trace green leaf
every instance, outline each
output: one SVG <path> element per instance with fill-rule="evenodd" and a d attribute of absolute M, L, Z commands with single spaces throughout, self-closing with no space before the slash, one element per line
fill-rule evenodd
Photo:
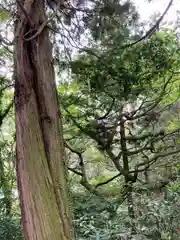
<path fill-rule="evenodd" d="M 5 20 L 9 19 L 10 14 L 9 13 L 8 11 L 2 10 L 0 12 L 0 21 L 7 21 Z"/>

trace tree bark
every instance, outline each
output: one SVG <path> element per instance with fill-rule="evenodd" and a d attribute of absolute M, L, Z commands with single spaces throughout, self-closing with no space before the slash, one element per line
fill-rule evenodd
<path fill-rule="evenodd" d="M 32 40 L 27 41 L 26 38 L 32 37 L 38 30 L 42 24 L 46 20 L 44 0 L 32 1 L 26 0 L 20 2 L 17 0 L 17 19 L 15 23 L 15 45 L 14 52 L 15 96 L 16 130 L 16 150 L 17 162 L 16 166 L 17 176 L 17 181 L 19 193 L 22 216 L 22 224 L 25 240 L 66 240 L 71 239 L 71 225 L 67 201 L 68 199 L 66 180 L 65 161 L 65 154 L 62 133 L 62 127 L 59 110 L 55 81 L 51 45 L 48 33 L 48 29 L 44 28 L 42 32 Z"/>
<path fill-rule="evenodd" d="M 132 223 L 131 228 L 132 234 L 136 233 L 136 227 L 133 221 L 134 221 L 135 217 L 134 205 L 133 200 L 132 191 L 133 193 L 133 184 L 130 180 L 129 167 L 129 161 L 127 152 L 127 148 L 125 132 L 125 127 L 124 125 L 125 123 L 123 119 L 121 119 L 120 124 L 120 140 L 122 155 L 123 165 L 124 171 L 126 172 L 126 176 L 125 174 L 124 178 L 126 189 L 127 195 L 128 213 L 129 217 L 132 219 Z"/>

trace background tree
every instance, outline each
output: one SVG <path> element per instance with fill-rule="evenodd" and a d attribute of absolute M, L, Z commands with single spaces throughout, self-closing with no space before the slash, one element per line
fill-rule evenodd
<path fill-rule="evenodd" d="M 172 159 L 169 156 L 179 153 L 177 140 L 179 137 L 179 127 L 176 126 L 171 129 L 169 124 L 172 119 L 169 115 L 170 111 L 177 119 L 179 110 L 174 107 L 179 99 L 178 91 L 175 90 L 179 79 L 177 74 L 179 57 L 175 54 L 176 39 L 166 32 L 159 34 L 141 45 L 137 45 L 132 49 L 118 53 L 110 55 L 103 59 L 104 65 L 98 60 L 84 56 L 77 60 L 71 64 L 75 79 L 69 87 L 65 83 L 64 91 L 64 95 L 61 99 L 66 118 L 65 123 L 68 119 L 72 119 L 68 127 L 65 131 L 66 146 L 79 157 L 79 162 L 77 168 L 68 168 L 82 177 L 81 182 L 87 189 L 99 196 L 100 193 L 96 190 L 97 186 L 103 185 L 103 181 L 90 186 L 87 179 L 85 163 L 83 159 L 84 152 L 88 151 L 89 145 L 93 146 L 102 152 L 105 156 L 104 162 L 108 159 L 112 161 L 118 173 L 104 182 L 104 184 L 108 183 L 120 176 L 124 176 L 125 182 L 125 188 L 121 197 L 122 200 L 125 193 L 129 203 L 129 215 L 135 220 L 135 212 L 133 209 L 132 190 L 132 184 L 140 180 L 145 176 L 145 185 L 148 182 L 150 189 L 155 184 L 154 188 L 160 189 L 166 186 L 172 179 L 174 174 L 170 171 Z M 157 167 L 167 155 L 169 160 L 164 162 L 164 167 L 168 166 L 169 172 L 165 179 L 161 180 L 156 176 L 157 183 L 149 183 L 148 176 L 150 171 Z M 172 88 L 174 88 L 173 99 L 170 99 L 170 94 Z M 167 44 L 173 46 L 175 47 L 169 48 Z M 154 60 L 154 55 L 156 55 L 156 63 Z M 72 91 L 76 86 L 76 92 Z M 69 137 L 73 130 L 73 136 Z M 173 160 L 173 164 L 178 163 Z M 152 56 L 152 62 L 149 57 Z M 89 83 L 91 87 L 89 91 Z M 115 89 L 119 89 L 118 93 Z M 83 144 L 87 141 L 86 145 Z"/>

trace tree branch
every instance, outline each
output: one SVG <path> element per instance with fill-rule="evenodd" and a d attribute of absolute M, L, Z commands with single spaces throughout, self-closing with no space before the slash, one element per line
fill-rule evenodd
<path fill-rule="evenodd" d="M 0 126 L 1 126 L 5 117 L 6 117 L 10 110 L 13 105 L 13 101 L 11 101 L 11 102 L 7 107 L 1 115 L 0 113 Z"/>
<path fill-rule="evenodd" d="M 176 154 L 180 152 L 180 148 L 178 148 L 176 149 L 171 151 L 160 153 L 156 155 L 153 157 L 152 157 L 151 161 L 157 160 L 158 158 L 165 157 Z"/>
<path fill-rule="evenodd" d="M 99 183 L 95 185 L 95 188 L 97 188 L 97 187 L 105 185 L 111 182 L 123 174 L 119 173 L 118 174 L 114 176 L 103 182 Z"/>
<path fill-rule="evenodd" d="M 145 116 L 145 115 L 151 111 L 156 107 L 158 106 L 158 105 L 161 101 L 164 96 L 165 92 L 167 87 L 174 75 L 174 73 L 172 73 L 167 80 L 164 85 L 162 91 L 161 90 L 159 97 L 158 95 L 157 99 L 155 99 L 152 105 L 146 110 L 145 111 L 144 113 L 140 113 L 139 115 L 135 115 L 134 112 L 134 111 L 133 110 L 133 114 L 128 114 L 130 115 L 126 116 L 127 120 L 135 120 Z M 139 107 L 135 112 L 139 112 L 137 111 L 142 110 L 142 107 L 140 110 Z"/>
<path fill-rule="evenodd" d="M 5 90 L 8 88 L 13 87 L 14 87 L 14 84 L 9 84 L 11 85 L 8 85 L 0 89 L 0 94 Z"/>
<path fill-rule="evenodd" d="M 156 162 L 158 158 L 161 158 L 169 156 L 176 154 L 180 152 L 180 148 L 178 148 L 176 149 L 171 151 L 160 153 L 157 154 L 143 162 L 140 163 L 135 166 L 135 170 L 136 169 L 139 171 L 143 171 L 148 168 L 147 167 L 147 166 L 149 167 L 151 165 L 155 162 Z M 139 169 L 139 167 L 146 165 L 148 165 L 144 168 L 142 169 Z"/>
<path fill-rule="evenodd" d="M 141 135 L 133 136 L 126 136 L 126 140 L 131 141 L 135 141 L 144 140 L 150 137 L 154 137 L 153 138 L 160 136 L 165 136 L 165 131 L 166 130 L 162 129 L 160 131 L 156 133 L 150 132 L 145 133 Z"/>
<path fill-rule="evenodd" d="M 112 101 L 112 102 L 109 108 L 105 114 L 101 117 L 98 118 L 98 120 L 103 120 L 104 119 L 109 115 L 113 108 L 115 101 L 114 97 Z"/>
<path fill-rule="evenodd" d="M 73 168 L 69 167 L 68 166 L 68 170 L 80 176 L 82 176 L 82 173 Z"/>
<path fill-rule="evenodd" d="M 14 45 L 12 44 L 14 43 L 5 38 L 1 35 L 0 36 L 0 43 L 3 43 L 5 45 L 10 46 Z"/>
<path fill-rule="evenodd" d="M 170 1 L 164 12 L 157 21 L 154 26 L 153 26 L 149 29 L 145 35 L 136 41 L 132 43 L 124 45 L 122 48 L 124 49 L 125 48 L 131 47 L 140 42 L 144 40 L 149 37 L 151 37 L 158 27 L 165 16 L 169 10 L 172 4 L 173 4 L 173 0 L 170 0 Z"/>

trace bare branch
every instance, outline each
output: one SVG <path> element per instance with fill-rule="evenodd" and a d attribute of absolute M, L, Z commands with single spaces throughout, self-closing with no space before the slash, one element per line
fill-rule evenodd
<path fill-rule="evenodd" d="M 0 43 L 2 43 L 8 46 L 12 46 L 13 44 L 14 43 L 10 41 L 1 35 L 0 36 Z"/>
<path fill-rule="evenodd" d="M 109 108 L 105 114 L 101 117 L 98 118 L 98 120 L 101 120 L 107 117 L 110 113 L 111 112 L 115 102 L 115 99 L 113 98 L 112 102 Z"/>
<path fill-rule="evenodd" d="M 135 115 L 134 117 L 134 113 L 133 111 L 133 116 L 131 116 L 131 113 L 128 117 L 127 115 L 127 120 L 135 120 L 145 116 L 145 115 L 151 111 L 156 107 L 158 106 L 158 104 L 162 101 L 162 97 L 163 98 L 167 87 L 174 75 L 174 73 L 172 73 L 167 80 L 164 85 L 162 91 L 161 90 L 159 97 L 158 95 L 157 99 L 155 99 L 152 105 L 146 110 L 145 111 L 145 112 L 138 115 Z M 136 111 L 137 112 L 139 109 L 136 110 Z M 142 111 L 142 108 L 141 109 Z"/>
<path fill-rule="evenodd" d="M 153 157 L 152 158 L 150 161 L 153 161 L 158 159 L 159 158 L 165 157 L 176 154 L 180 152 L 180 148 L 178 148 L 176 149 L 171 151 L 165 152 L 160 153 L 158 154 Z"/>
<path fill-rule="evenodd" d="M 68 166 L 68 170 L 80 176 L 82 176 L 82 173 L 73 168 L 69 167 Z"/>
<path fill-rule="evenodd" d="M 57 5 L 57 10 L 50 14 L 52 15 L 45 21 L 44 21 L 37 31 L 34 35 L 28 38 L 25 38 L 26 41 L 30 41 L 34 39 L 39 36 L 50 21 L 56 16 L 57 16 L 57 11 L 59 8 L 62 2 L 60 0 Z"/>
<path fill-rule="evenodd" d="M 10 102 L 10 103 L 4 111 L 0 116 L 0 126 L 1 126 L 5 117 L 6 117 L 13 105 L 13 101 Z"/>
<path fill-rule="evenodd" d="M 42 24 L 39 28 L 37 32 L 32 36 L 28 38 L 24 38 L 26 42 L 27 41 L 30 41 L 34 39 L 39 36 L 44 29 L 47 25 L 52 19 L 50 19 L 52 18 L 48 19 L 44 22 Z"/>
<path fill-rule="evenodd" d="M 149 168 L 149 166 L 153 164 L 158 160 L 156 159 L 161 158 L 173 155 L 179 153 L 180 153 L 180 148 L 178 148 L 176 149 L 171 151 L 159 153 L 154 155 L 154 156 L 148 159 L 147 160 L 136 165 L 135 169 L 139 170 L 138 171 L 138 172 L 143 171 L 148 168 Z M 141 169 L 139 169 L 139 167 L 144 166 L 146 165 L 146 167 Z"/>
<path fill-rule="evenodd" d="M 166 130 L 162 129 L 160 131 L 156 133 L 150 132 L 145 133 L 141 135 L 133 136 L 126 136 L 126 140 L 133 141 L 145 140 L 146 139 L 152 137 L 154 138 L 160 136 L 165 136 L 165 131 Z"/>
<path fill-rule="evenodd" d="M 96 188 L 100 186 L 105 185 L 111 182 L 123 174 L 120 173 L 116 175 L 103 182 L 96 184 L 95 187 Z"/>
<path fill-rule="evenodd" d="M 0 89 L 0 94 L 5 90 L 8 88 L 14 87 L 14 84 L 9 84 L 11 85 L 8 85 Z"/>
<path fill-rule="evenodd" d="M 165 16 L 169 10 L 173 3 L 173 0 L 170 0 L 170 1 L 164 12 L 157 21 L 154 26 L 153 26 L 149 29 L 145 35 L 136 41 L 134 42 L 123 46 L 122 48 L 126 48 L 131 47 L 140 42 L 148 38 L 149 37 L 151 37 L 159 26 Z"/>

